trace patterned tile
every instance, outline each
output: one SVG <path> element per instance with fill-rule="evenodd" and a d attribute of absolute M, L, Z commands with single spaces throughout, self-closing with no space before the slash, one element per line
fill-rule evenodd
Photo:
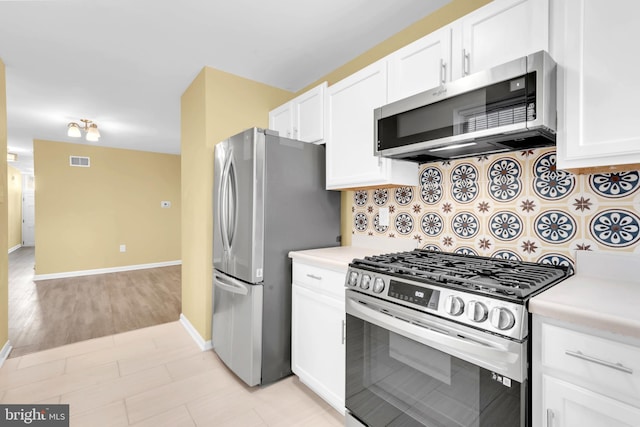
<path fill-rule="evenodd" d="M 587 175 L 576 175 L 556 168 L 556 150 L 551 147 L 420 165 L 418 186 L 355 191 L 353 203 L 353 233 L 417 240 L 420 247 L 430 250 L 465 253 L 554 264 L 574 265 L 574 250 L 595 250 L 640 251 L 640 172 L 636 171 Z M 390 226 L 379 225 L 379 208 L 383 206 L 389 208 Z"/>

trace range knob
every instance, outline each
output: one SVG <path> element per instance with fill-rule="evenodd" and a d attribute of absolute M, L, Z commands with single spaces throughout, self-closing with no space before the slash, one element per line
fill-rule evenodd
<path fill-rule="evenodd" d="M 348 282 L 347 280 L 348 285 L 352 286 L 356 286 L 357 285 L 358 273 L 354 271 L 352 271 L 349 273 Z"/>
<path fill-rule="evenodd" d="M 445 308 L 446 312 L 453 316 L 457 316 L 461 315 L 464 311 L 465 305 L 463 300 L 459 297 L 453 295 L 449 295 L 445 301 Z"/>
<path fill-rule="evenodd" d="M 371 277 L 368 275 L 363 275 L 361 280 L 360 287 L 365 290 L 370 288 Z"/>
<path fill-rule="evenodd" d="M 515 324 L 515 317 L 513 313 L 508 309 L 503 307 L 496 307 L 491 310 L 490 317 L 490 323 L 496 328 L 500 330 L 507 330 L 512 328 Z"/>
<path fill-rule="evenodd" d="M 482 322 L 487 319 L 488 314 L 488 310 L 485 304 L 479 301 L 471 300 L 468 305 L 467 314 L 469 319 L 475 322 Z"/>
<path fill-rule="evenodd" d="M 376 293 L 380 293 L 384 290 L 385 286 L 384 280 L 380 277 L 376 277 L 378 278 L 375 278 L 373 286 L 373 292 Z"/>

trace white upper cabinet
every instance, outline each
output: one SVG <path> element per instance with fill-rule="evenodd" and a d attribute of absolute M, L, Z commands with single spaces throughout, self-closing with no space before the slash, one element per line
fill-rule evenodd
<path fill-rule="evenodd" d="M 564 169 L 575 169 L 640 163 L 640 129 L 637 125 L 638 119 L 638 107 L 635 100 L 640 96 L 640 79 L 636 76 L 640 66 L 640 57 L 637 53 L 637 42 L 640 38 L 640 26 L 637 22 L 637 17 L 640 12 L 640 2 L 629 0 L 611 1 L 597 0 L 553 0 L 551 18 L 552 49 L 551 54 L 558 64 L 558 167 Z"/>
<path fill-rule="evenodd" d="M 373 110 L 378 107 L 439 86 L 468 74 L 487 69 L 540 50 L 549 50 L 549 0 L 496 0 L 450 24 L 406 46 L 337 83 L 327 89 L 324 137 L 327 143 L 327 189 L 349 189 L 376 186 L 418 186 L 418 164 L 374 156 L 374 125 Z"/>
<path fill-rule="evenodd" d="M 452 53 L 454 62 L 453 79 L 457 78 L 493 67 L 540 50 L 549 50 L 549 0 L 496 0 L 453 23 L 454 28 L 459 25 L 461 33 L 461 49 Z M 457 39 L 458 33 L 454 31 L 454 46 L 458 46 Z"/>
<path fill-rule="evenodd" d="M 438 86 L 451 80 L 451 48 L 452 28 L 447 26 L 428 35 L 400 49 L 387 57 L 388 67 L 388 102 L 393 102 Z"/>
<path fill-rule="evenodd" d="M 326 177 L 327 189 L 336 189 L 359 188 L 378 185 L 418 186 L 418 164 L 405 162 L 374 156 L 374 109 L 387 103 L 387 61 L 381 60 L 332 85 L 327 89 L 325 138 L 327 142 L 326 153 Z"/>
<path fill-rule="evenodd" d="M 283 136 L 289 138 L 293 138 L 293 105 L 290 101 L 269 112 L 269 129 L 278 131 L 280 136 Z"/>
<path fill-rule="evenodd" d="M 549 50 L 549 0 L 496 0 L 460 19 L 400 49 L 387 57 L 389 74 L 388 102 L 392 102 L 438 86 L 442 84 L 507 62 L 540 50 Z"/>
<path fill-rule="evenodd" d="M 320 85 L 306 92 L 283 105 L 273 110 L 269 114 L 269 128 L 278 131 L 281 136 L 308 142 L 319 143 L 324 142 L 324 116 L 325 110 L 324 106 L 325 94 L 327 83 L 325 82 Z"/>

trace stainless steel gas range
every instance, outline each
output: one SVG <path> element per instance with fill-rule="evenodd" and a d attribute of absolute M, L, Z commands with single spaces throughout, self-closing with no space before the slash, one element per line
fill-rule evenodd
<path fill-rule="evenodd" d="M 346 281 L 347 338 L 346 343 L 346 388 L 347 426 L 433 426 L 522 427 L 530 425 L 530 350 L 528 342 L 531 319 L 526 305 L 530 298 L 568 277 L 572 273 L 564 267 L 500 259 L 421 250 L 355 259 L 350 265 Z"/>

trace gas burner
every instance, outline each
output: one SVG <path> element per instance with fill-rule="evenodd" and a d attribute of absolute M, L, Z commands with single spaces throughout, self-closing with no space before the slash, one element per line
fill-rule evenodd
<path fill-rule="evenodd" d="M 405 277 L 432 284 L 440 284 L 444 286 L 464 289 L 478 293 L 522 300 L 565 277 L 569 272 L 563 267 L 553 266 L 521 261 L 511 261 L 486 257 L 429 251 L 417 249 L 413 251 L 372 256 L 354 260 L 351 265 L 368 269 L 374 272 L 391 274 L 398 277 Z"/>

